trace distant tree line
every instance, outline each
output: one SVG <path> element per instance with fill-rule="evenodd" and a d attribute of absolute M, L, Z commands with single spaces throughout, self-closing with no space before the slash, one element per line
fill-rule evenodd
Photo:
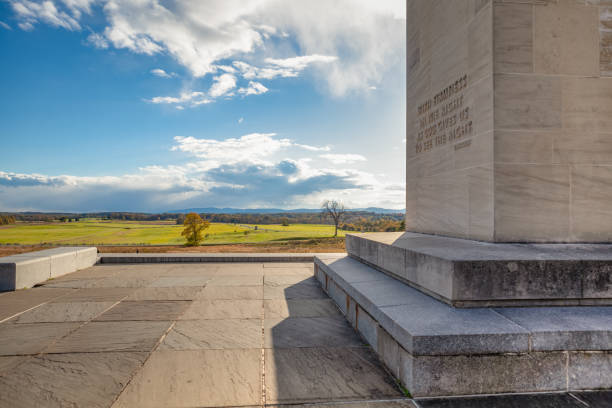
<path fill-rule="evenodd" d="M 158 213 L 154 214 L 146 213 L 124 212 L 76 213 L 35 213 L 5 213 L 1 215 L 0 226 L 18 221 L 27 222 L 63 222 L 78 221 L 84 218 L 93 218 L 107 220 L 138 221 L 160 221 L 173 222 L 180 226 L 184 224 L 186 214 L 174 213 Z M 278 224 L 286 226 L 293 224 L 322 224 L 333 225 L 334 221 L 323 212 L 312 212 L 308 213 L 291 213 L 265 214 L 257 213 L 235 214 L 199 214 L 202 219 L 210 223 L 221 223 L 240 224 L 263 225 Z M 362 211 L 346 211 L 339 226 L 343 230 L 359 232 L 382 231 L 386 232 L 395 231 L 404 231 L 404 213 L 384 214 Z"/>

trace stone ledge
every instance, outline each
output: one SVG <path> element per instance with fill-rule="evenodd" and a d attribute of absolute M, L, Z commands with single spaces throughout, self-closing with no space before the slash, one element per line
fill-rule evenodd
<path fill-rule="evenodd" d="M 222 263 L 231 262 L 233 263 L 242 262 L 313 262 L 316 255 L 321 258 L 335 257 L 346 254 L 310 253 L 208 253 L 204 254 L 200 253 L 144 253 L 136 254 L 108 253 L 99 255 L 100 263 L 108 264 L 117 263 L 213 263 L 217 262 Z"/>
<path fill-rule="evenodd" d="M 332 297 L 347 318 L 379 355 L 385 364 L 415 396 L 427 396 L 558 391 L 612 388 L 612 307 L 559 307 L 457 309 L 434 299 L 409 286 L 349 257 L 315 259 L 315 274 L 328 294 Z M 584 375 L 590 370 L 597 374 Z"/>
<path fill-rule="evenodd" d="M 0 291 L 10 291 L 18 289 L 29 288 L 48 279 L 57 277 L 89 267 L 95 264 L 97 260 L 97 249 L 94 247 L 63 247 L 5 257 L 0 258 Z"/>
<path fill-rule="evenodd" d="M 407 233 L 386 233 L 350 234 L 346 237 L 347 252 L 353 257 L 432 296 L 456 307 L 612 305 L 612 245 L 604 244 L 514 244 L 492 243 L 406 232 Z"/>

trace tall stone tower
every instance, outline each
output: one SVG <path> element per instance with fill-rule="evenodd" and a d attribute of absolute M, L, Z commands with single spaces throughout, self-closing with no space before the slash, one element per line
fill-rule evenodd
<path fill-rule="evenodd" d="M 409 0 L 407 16 L 407 230 L 494 242 L 612 242 L 612 2 L 595 0 L 431 0 Z"/>

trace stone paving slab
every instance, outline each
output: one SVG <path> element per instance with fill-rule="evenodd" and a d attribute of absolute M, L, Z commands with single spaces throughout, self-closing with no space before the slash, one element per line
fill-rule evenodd
<path fill-rule="evenodd" d="M 289 275 L 300 276 L 305 277 L 312 276 L 313 272 L 312 267 L 308 268 L 279 268 L 276 267 L 272 268 L 264 268 L 264 276 L 274 276 Z"/>
<path fill-rule="evenodd" d="M 209 299 L 232 300 L 248 300 L 263 299 L 263 286 L 215 286 L 213 287 L 205 287 L 198 295 L 198 299 Z"/>
<path fill-rule="evenodd" d="M 170 328 L 172 322 L 162 321 L 141 322 L 137 321 L 123 321 L 119 322 L 90 322 L 48 348 L 44 352 L 51 353 L 101 352 L 108 351 L 151 351 L 165 332 Z"/>
<path fill-rule="evenodd" d="M 263 311 L 263 300 L 226 300 L 214 299 L 212 300 L 201 300 L 193 301 L 191 305 L 179 319 L 180 320 L 215 319 L 246 319 L 261 318 Z"/>
<path fill-rule="evenodd" d="M 367 348 L 291 348 L 287 349 L 265 349 L 266 403 L 294 403 L 324 401 L 338 401 L 354 399 L 377 399 L 402 396 L 394 380 L 380 365 L 374 353 Z"/>
<path fill-rule="evenodd" d="M 284 286 L 302 284 L 308 284 L 312 285 L 319 286 L 319 282 L 317 281 L 315 277 L 311 274 L 307 276 L 295 275 L 266 275 L 264 278 L 264 284 L 268 286 Z"/>
<path fill-rule="evenodd" d="M 204 276 L 208 277 L 219 276 L 262 276 L 264 272 L 262 263 L 241 263 L 237 264 L 227 263 L 206 263 L 200 264 L 188 263 L 186 264 L 168 264 L 168 269 L 159 276 Z"/>
<path fill-rule="evenodd" d="M 168 321 L 176 320 L 191 305 L 191 301 L 123 301 L 111 309 L 96 318 L 95 321 Z"/>
<path fill-rule="evenodd" d="M 264 285 L 264 299 L 325 299 L 329 297 L 324 293 L 320 287 L 312 285 L 298 285 L 274 286 Z"/>
<path fill-rule="evenodd" d="M 108 287 L 111 288 L 135 288 L 148 287 L 155 279 L 155 277 L 128 277 L 116 276 L 114 277 L 106 278 L 97 283 L 95 287 L 104 288 Z"/>
<path fill-rule="evenodd" d="M 94 318 L 113 306 L 116 302 L 72 302 L 70 303 L 48 303 L 26 312 L 7 322 L 12 323 L 21 324 L 26 323 L 42 323 L 65 322 L 85 322 Z"/>
<path fill-rule="evenodd" d="M 157 279 L 148 285 L 146 286 L 153 288 L 163 288 L 186 287 L 198 287 L 202 288 L 212 280 L 208 277 L 197 276 L 189 277 L 178 276 L 180 277 L 161 277 Z"/>
<path fill-rule="evenodd" d="M 267 319 L 272 318 L 317 317 L 331 317 L 329 316 L 343 317 L 332 299 L 274 299 L 272 300 L 264 300 L 264 315 Z"/>
<path fill-rule="evenodd" d="M 153 287 L 136 289 L 124 300 L 129 301 L 175 300 L 177 301 L 192 300 L 197 299 L 204 288 L 196 286 L 190 286 L 186 287 Z"/>
<path fill-rule="evenodd" d="M 214 277 L 208 282 L 208 286 L 257 286 L 263 284 L 263 277 L 256 275 L 250 275 L 248 276 L 218 276 Z"/>
<path fill-rule="evenodd" d="M 10 371 L 23 362 L 28 360 L 29 356 L 0 356 L 0 374 L 6 371 Z"/>
<path fill-rule="evenodd" d="M 256 349 L 261 347 L 262 343 L 262 319 L 227 319 L 225 320 L 196 320 L 180 321 L 175 324 L 158 349 L 162 350 L 186 350 L 209 349 Z"/>
<path fill-rule="evenodd" d="M 0 296 L 0 322 L 20 313 L 50 301 L 54 299 L 58 299 L 73 292 L 73 289 L 59 288 L 34 288 L 32 289 L 12 292 L 8 292 Z"/>
<path fill-rule="evenodd" d="M 23 355 L 37 354 L 41 352 L 53 342 L 63 337 L 79 327 L 82 323 L 74 323 L 47 323 L 25 324 L 5 324 L 0 325 L 0 356 Z"/>
<path fill-rule="evenodd" d="M 59 302 L 63 303 L 68 302 L 116 302 L 124 299 L 136 290 L 132 288 L 84 288 L 86 289 L 72 290 L 67 294 L 59 298 L 51 300 L 51 303 Z M 48 291 L 53 289 L 44 289 Z"/>
<path fill-rule="evenodd" d="M 182 351 L 159 350 L 153 353 L 142 369 L 132 380 L 113 407 L 220 407 L 250 405 L 257 405 L 261 404 L 262 378 L 260 370 L 261 354 L 260 349 L 246 349 L 242 350 L 204 350 Z"/>
<path fill-rule="evenodd" d="M 105 278 L 100 277 L 94 278 L 85 278 L 75 279 L 69 276 L 71 279 L 54 280 L 50 280 L 42 285 L 46 288 L 71 288 L 75 289 L 100 287 L 99 285 Z"/>
<path fill-rule="evenodd" d="M 357 334 L 343 317 L 318 317 L 316 318 L 264 319 L 264 347 L 269 348 L 325 347 L 361 347 L 366 346 Z"/>
<path fill-rule="evenodd" d="M 80 354 L 47 355 L 40 357 L 32 357 L 14 369 L 0 374 L 0 406 L 7 407 L 92 407 L 109 407 L 127 384 L 131 377 L 141 366 L 147 357 L 147 353 L 86 353 Z"/>

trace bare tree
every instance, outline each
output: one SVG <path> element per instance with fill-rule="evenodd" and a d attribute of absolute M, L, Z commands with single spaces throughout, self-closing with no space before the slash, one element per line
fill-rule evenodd
<path fill-rule="evenodd" d="M 335 230 L 334 237 L 337 237 L 339 223 L 340 223 L 345 214 L 346 210 L 342 203 L 334 200 L 326 200 L 322 205 L 322 210 L 324 215 L 332 218 L 335 226 Z"/>

